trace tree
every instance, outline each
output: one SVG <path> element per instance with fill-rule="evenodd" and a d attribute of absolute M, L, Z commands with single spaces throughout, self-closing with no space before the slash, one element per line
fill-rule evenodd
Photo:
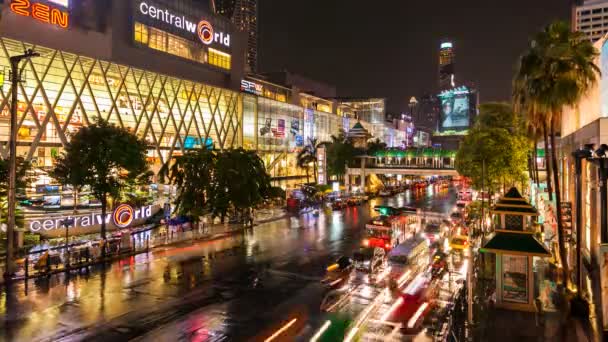
<path fill-rule="evenodd" d="M 6 159 L 0 159 L 0 223 L 7 224 L 8 222 L 8 203 L 7 198 L 8 194 L 9 170 L 9 161 Z M 18 156 L 17 160 L 16 183 L 16 188 L 18 192 L 22 191 L 24 193 L 31 181 L 30 177 L 28 175 L 31 169 L 31 163 Z M 17 210 L 16 217 L 16 227 L 23 227 L 24 221 L 23 210 Z"/>
<path fill-rule="evenodd" d="M 456 156 L 456 168 L 460 174 L 471 178 L 475 188 L 481 189 L 482 181 L 482 161 L 485 162 L 485 172 L 483 176 L 486 189 L 494 192 L 508 185 L 524 182 L 526 178 L 526 168 L 528 159 L 529 141 L 521 128 L 520 119 L 512 110 L 509 105 L 501 103 L 489 103 L 480 105 L 480 114 L 476 123 L 465 138 Z"/>
<path fill-rule="evenodd" d="M 203 216 L 208 209 L 209 195 L 212 189 L 213 174 L 217 157 L 215 153 L 206 149 L 202 149 L 187 152 L 185 155 L 175 157 L 173 161 L 167 161 L 160 170 L 159 175 L 162 181 L 166 180 L 177 187 L 177 193 L 174 202 L 175 205 L 174 212 L 180 215 L 189 216 L 196 222 L 198 222 L 199 217 Z"/>
<path fill-rule="evenodd" d="M 310 150 L 307 145 L 301 150 L 300 151 L 297 156 L 297 166 L 300 168 L 305 170 L 306 174 L 307 183 L 310 183 L 310 169 L 312 164 L 313 166 L 316 160 L 316 159 L 310 152 Z"/>
<path fill-rule="evenodd" d="M 255 152 L 238 148 L 219 153 L 214 171 L 214 175 L 213 188 L 211 192 L 212 198 L 212 209 L 215 216 L 225 217 L 229 208 L 233 206 L 237 212 L 243 213 L 261 203 L 264 199 L 269 197 L 273 192 L 271 184 L 271 178 L 266 171 L 263 161 Z"/>
<path fill-rule="evenodd" d="M 387 144 L 383 142 L 378 138 L 367 143 L 367 149 L 366 153 L 371 156 L 375 155 L 377 152 L 385 150 L 387 148 Z"/>
<path fill-rule="evenodd" d="M 147 173 L 148 169 L 146 158 L 147 147 L 144 141 L 128 131 L 99 118 L 93 125 L 82 128 L 72 136 L 59 159 L 61 162 L 53 173 L 60 175 L 66 180 L 90 187 L 93 196 L 100 201 L 102 218 L 101 223 L 101 238 L 106 240 L 106 223 L 109 219 L 109 215 L 106 215 L 109 197 L 118 199 L 122 187 L 128 182 L 134 180 Z M 65 169 L 66 167 L 72 168 L 68 173 Z"/>
<path fill-rule="evenodd" d="M 309 138 L 309 141 L 298 154 L 297 159 L 297 163 L 298 167 L 306 170 L 307 179 L 307 183 L 309 183 L 309 168 L 312 163 L 314 182 L 316 185 L 318 182 L 318 160 L 317 151 L 318 149 L 328 145 L 328 142 L 320 142 L 315 138 Z"/>
<path fill-rule="evenodd" d="M 555 193 L 557 214 L 562 212 L 559 170 L 555 137 L 561 121 L 562 110 L 565 105 L 577 105 L 583 96 L 597 81 L 597 76 L 600 72 L 598 66 L 594 64 L 594 59 L 598 56 L 598 52 L 590 42 L 579 32 L 572 32 L 568 24 L 564 22 L 558 21 L 549 25 L 535 36 L 528 49 L 521 58 L 514 82 L 515 93 L 519 94 L 538 110 L 543 115 L 539 115 L 544 131 L 547 132 L 547 121 L 549 126 L 551 164 Z M 558 244 L 560 257 L 562 262 L 563 279 L 567 283 L 569 276 L 569 269 L 565 251 L 562 215 L 557 215 Z"/>
<path fill-rule="evenodd" d="M 55 167 L 50 171 L 50 176 L 64 186 L 68 185 L 72 187 L 74 202 L 73 211 L 76 215 L 78 203 L 78 195 L 79 193 L 85 185 L 85 176 L 86 170 L 78 165 L 81 162 L 76 158 L 66 158 L 66 154 L 61 154 L 55 160 Z"/>
<path fill-rule="evenodd" d="M 343 176 L 346 172 L 346 165 L 354 160 L 355 156 L 362 153 L 362 151 L 358 151 L 354 146 L 351 140 L 347 138 L 345 133 L 342 129 L 337 136 L 331 136 L 332 141 L 326 144 L 327 171 L 329 175 L 336 176 L 338 180 L 342 180 Z"/>

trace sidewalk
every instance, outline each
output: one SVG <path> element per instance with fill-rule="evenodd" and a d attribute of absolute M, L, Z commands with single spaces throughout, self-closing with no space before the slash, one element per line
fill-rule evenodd
<path fill-rule="evenodd" d="M 156 248 L 165 247 L 180 243 L 200 241 L 212 241 L 243 232 L 247 227 L 243 224 L 215 224 L 210 226 L 179 232 L 167 232 L 166 226 L 158 226 L 141 229 L 135 229 L 126 245 L 124 240 L 114 239 L 112 243 L 108 242 L 108 251 L 106 255 L 106 262 L 147 252 Z M 36 254 L 32 254 L 18 262 L 18 269 L 12 280 L 22 280 L 50 275 L 67 271 L 84 269 L 101 262 L 100 248 L 94 244 L 89 244 L 85 246 L 70 247 L 70 253 L 66 256 L 65 249 L 60 246 L 54 247 L 50 251 L 46 250 Z M 256 212 L 254 226 L 286 217 L 287 213 L 282 209 L 266 209 Z M 3 273 L 3 265 L 0 265 L 0 273 Z M 0 285 L 5 281 L 0 277 Z"/>
<path fill-rule="evenodd" d="M 496 309 L 490 311 L 488 317 L 488 328 L 486 337 L 488 341 L 516 341 L 520 342 L 529 341 L 552 341 L 575 342 L 589 342 L 593 341 L 593 337 L 590 327 L 585 327 L 585 324 L 578 319 L 571 317 L 562 326 L 561 319 L 561 314 L 557 312 L 544 314 L 540 317 L 534 313 Z"/>

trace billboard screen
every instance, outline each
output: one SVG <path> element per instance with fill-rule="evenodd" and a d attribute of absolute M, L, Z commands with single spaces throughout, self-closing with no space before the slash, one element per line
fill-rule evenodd
<path fill-rule="evenodd" d="M 441 112 L 440 131 L 457 131 L 469 129 L 471 118 L 471 102 L 470 97 L 471 93 L 467 87 L 458 87 L 443 92 L 438 95 L 441 103 Z"/>
<path fill-rule="evenodd" d="M 601 99 L 601 115 L 604 117 L 608 117 L 608 40 L 602 46 L 601 50 L 600 61 L 601 65 L 600 66 L 601 72 L 600 87 L 601 95 L 600 93 Z"/>

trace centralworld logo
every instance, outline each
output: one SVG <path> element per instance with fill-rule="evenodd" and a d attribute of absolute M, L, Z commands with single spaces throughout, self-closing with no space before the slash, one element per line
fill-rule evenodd
<path fill-rule="evenodd" d="M 134 218 L 134 209 L 130 205 L 124 204 L 120 204 L 115 210 L 113 215 L 113 219 L 116 226 L 120 228 L 125 228 L 129 226 L 132 222 Z"/>
<path fill-rule="evenodd" d="M 197 33 L 199 38 L 204 44 L 209 45 L 213 43 L 214 39 L 214 31 L 212 26 L 208 21 L 202 20 L 198 23 L 197 29 Z"/>

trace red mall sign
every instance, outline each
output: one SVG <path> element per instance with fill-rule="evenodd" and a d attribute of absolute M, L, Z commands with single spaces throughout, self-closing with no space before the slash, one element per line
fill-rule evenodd
<path fill-rule="evenodd" d="M 59 9 L 53 6 L 28 0 L 12 0 L 10 5 L 11 11 L 19 15 L 30 17 L 30 16 L 39 21 L 63 28 L 67 28 L 69 24 L 69 16 L 68 12 Z"/>

